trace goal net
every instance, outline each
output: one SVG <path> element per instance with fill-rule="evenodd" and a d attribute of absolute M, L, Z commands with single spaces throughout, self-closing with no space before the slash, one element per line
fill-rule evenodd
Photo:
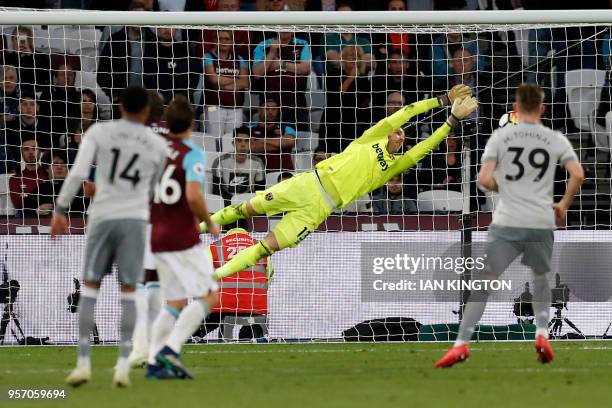
<path fill-rule="evenodd" d="M 521 82 L 537 82 L 545 91 L 544 124 L 566 133 L 586 169 L 587 179 L 556 236 L 551 282 L 553 297 L 551 330 L 558 336 L 603 336 L 612 320 L 610 266 L 610 134 L 612 127 L 610 84 L 610 25 L 585 24 L 430 24 L 286 25 L 280 20 L 276 25 L 154 25 L 155 15 L 149 25 L 79 25 L 81 13 L 74 12 L 73 25 L 2 25 L 0 38 L 2 126 L 0 157 L 0 253 L 4 264 L 0 300 L 3 313 L 0 341 L 13 343 L 24 337 L 45 338 L 54 343 L 73 343 L 79 338 L 74 300 L 78 297 L 89 200 L 82 190 L 70 208 L 71 235 L 52 241 L 48 236 L 51 211 L 88 128 L 96 122 L 118 118 L 118 95 L 131 83 L 157 91 L 166 105 L 177 94 L 189 97 L 197 116 L 193 139 L 207 154 L 206 198 L 211 211 L 243 200 L 341 151 L 372 125 L 407 104 L 444 94 L 455 84 L 469 84 L 479 101 L 479 109 L 415 167 L 333 215 L 296 248 L 272 255 L 273 276 L 257 286 L 248 279 L 224 283 L 219 312 L 196 334 L 195 341 L 257 339 L 261 341 L 304 340 L 452 340 L 470 290 L 469 277 L 482 259 L 486 230 L 498 198 L 477 186 L 480 156 L 490 135 L 511 112 L 515 89 Z M 488 306 L 476 336 L 481 339 L 525 339 L 533 335 L 529 270 L 517 260 L 503 277 L 506 285 Z M 101 342 L 117 341 L 120 311 L 116 273 L 106 278 L 96 312 L 97 333 Z M 427 137 L 447 119 L 448 108 L 436 108 L 407 122 L 402 153 Z M 243 226 L 258 240 L 275 226 L 280 217 L 256 218 Z M 559 167 L 555 179 L 554 197 L 563 195 L 568 175 Z M 215 238 L 203 234 L 202 240 L 209 245 Z M 163 117 L 152 121 L 163 127 Z"/>

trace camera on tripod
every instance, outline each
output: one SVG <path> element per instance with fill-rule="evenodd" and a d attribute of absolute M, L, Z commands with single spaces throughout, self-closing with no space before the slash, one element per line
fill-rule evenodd
<path fill-rule="evenodd" d="M 0 284 L 0 304 L 15 303 L 20 286 L 18 280 L 8 280 L 8 275 L 5 268 L 3 272 L 3 280 Z"/>
<path fill-rule="evenodd" d="M 518 297 L 514 299 L 513 310 L 514 315 L 517 317 L 517 324 L 532 324 L 534 320 L 533 301 L 533 296 L 530 292 L 530 287 L 529 282 L 526 282 L 523 293 Z"/>

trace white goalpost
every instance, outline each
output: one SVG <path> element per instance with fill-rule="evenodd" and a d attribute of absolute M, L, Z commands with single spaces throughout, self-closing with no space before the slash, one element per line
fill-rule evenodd
<path fill-rule="evenodd" d="M 464 274 L 442 267 L 422 268 L 413 275 L 399 268 L 375 273 L 375 260 L 399 257 L 454 259 L 480 256 L 497 198 L 475 183 L 481 157 L 487 138 L 513 106 L 515 89 L 523 82 L 536 82 L 545 90 L 545 124 L 566 134 L 586 169 L 587 179 L 556 239 L 551 282 L 560 297 L 553 306 L 555 336 L 603 336 L 612 320 L 612 288 L 606 267 L 612 236 L 610 153 L 612 125 L 612 95 L 610 88 L 612 10 L 393 12 L 118 12 L 0 9 L 0 125 L 0 257 L 4 264 L 0 301 L 3 323 L 0 342 L 15 343 L 24 335 L 62 344 L 78 341 L 77 317 L 68 302 L 80 275 L 89 200 L 82 191 L 70 208 L 71 235 L 52 243 L 48 235 L 51 211 L 86 129 L 97 121 L 117 118 L 117 97 L 127 85 L 138 84 L 158 92 L 167 104 L 175 95 L 186 95 L 198 116 L 193 139 L 207 154 L 207 199 L 212 211 L 241 201 L 291 175 L 312 169 L 314 163 L 339 152 L 375 123 L 407 104 L 444 94 L 456 84 L 468 84 L 479 100 L 479 109 L 415 167 L 343 210 L 335 211 L 323 225 L 296 248 L 273 254 L 274 273 L 266 293 L 233 291 L 231 296 L 249 303 L 248 297 L 265 296 L 266 309 L 255 314 L 220 304 L 220 330 L 200 330 L 197 341 L 360 341 L 411 340 L 434 341 L 453 339 L 468 291 L 461 286 L 474 266 L 462 267 Z M 529 271 L 517 260 L 505 276 L 512 287 L 487 307 L 479 333 L 481 339 L 525 339 L 533 335 L 532 316 L 522 307 L 529 294 Z M 114 342 L 118 337 L 119 297 L 116 278 L 108 277 L 95 316 L 101 342 Z M 402 153 L 429 136 L 446 118 L 446 108 L 438 108 L 414 118 L 405 125 L 406 140 Z M 246 226 L 255 238 L 261 239 L 279 220 L 258 217 Z M 409 280 L 445 281 L 444 287 L 407 288 Z M 568 176 L 559 169 L 555 179 L 555 197 L 563 193 Z M 214 238 L 202 235 L 207 244 Z"/>

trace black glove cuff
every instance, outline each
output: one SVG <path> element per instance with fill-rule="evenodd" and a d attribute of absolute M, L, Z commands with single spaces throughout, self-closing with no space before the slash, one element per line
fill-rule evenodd
<path fill-rule="evenodd" d="M 438 96 L 438 100 L 440 104 L 440 106 L 446 106 L 450 105 L 450 100 L 448 94 L 443 94 L 445 95 Z"/>
<path fill-rule="evenodd" d="M 447 119 L 446 123 L 452 128 L 458 125 L 460 121 L 455 115 L 451 114 Z"/>

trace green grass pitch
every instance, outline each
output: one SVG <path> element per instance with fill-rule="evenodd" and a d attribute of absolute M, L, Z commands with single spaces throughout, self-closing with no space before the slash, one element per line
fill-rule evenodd
<path fill-rule="evenodd" d="M 145 381 L 142 370 L 132 371 L 132 388 L 113 390 L 110 385 L 117 348 L 108 346 L 93 347 L 94 376 L 91 382 L 77 389 L 68 389 L 67 400 L 51 402 L 22 402 L 7 404 L 6 391 L 11 388 L 65 388 L 63 380 L 74 364 L 76 347 L 20 347 L 0 348 L 0 388 L 4 394 L 0 398 L 0 406 L 28 407 L 205 407 L 369 407 L 515 407 L 519 406 L 562 407 L 610 406 L 612 377 L 612 342 L 554 342 L 555 362 L 545 366 L 538 363 L 531 342 L 472 343 L 472 356 L 469 361 L 449 369 L 432 369 L 433 364 L 447 350 L 448 343 L 358 344 L 311 344 L 217 345 L 188 346 L 184 350 L 184 360 L 197 379 L 190 381 Z"/>

